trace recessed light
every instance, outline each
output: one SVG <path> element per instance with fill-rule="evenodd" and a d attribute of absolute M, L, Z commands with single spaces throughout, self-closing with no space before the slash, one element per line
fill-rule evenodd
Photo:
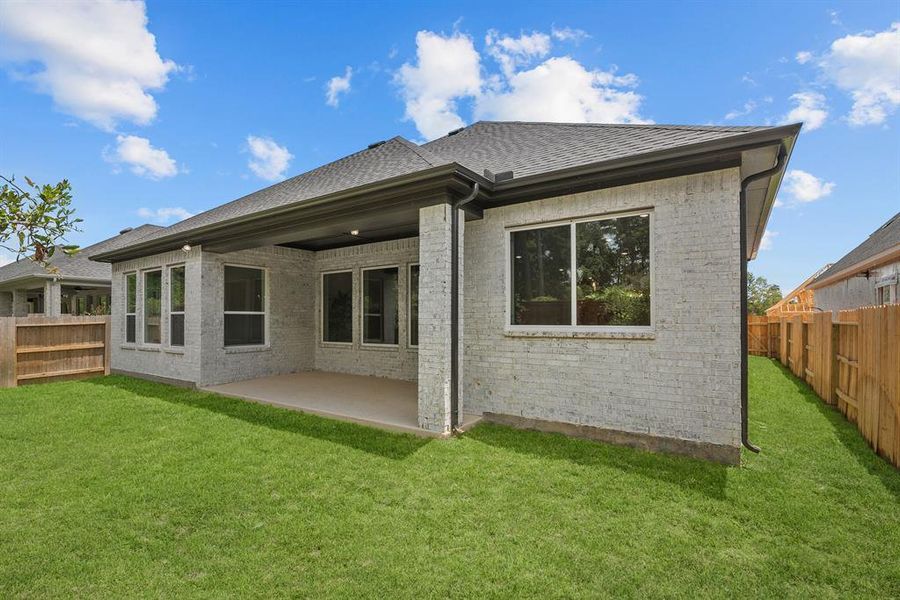
<path fill-rule="evenodd" d="M 358 236 L 359 234 L 359 230 L 357 229 L 355 229 L 350 231 L 350 234 L 354 236 Z"/>

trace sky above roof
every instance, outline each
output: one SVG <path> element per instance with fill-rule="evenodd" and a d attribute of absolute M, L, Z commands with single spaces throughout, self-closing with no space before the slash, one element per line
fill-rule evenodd
<path fill-rule="evenodd" d="M 900 136 L 897 132 L 900 97 L 900 13 L 895 2 L 715 3 L 687 6 L 676 3 L 455 3 L 327 4 L 311 10 L 308 5 L 265 3 L 72 3 L 0 3 L 0 158 L 0 173 L 50 182 L 69 178 L 84 229 L 70 240 L 84 246 L 146 221 L 167 225 L 397 135 L 422 143 L 480 119 L 585 122 L 763 125 L 805 121 L 760 254 L 749 268 L 789 290 L 827 262 L 835 262 L 894 214 L 900 204 Z"/>

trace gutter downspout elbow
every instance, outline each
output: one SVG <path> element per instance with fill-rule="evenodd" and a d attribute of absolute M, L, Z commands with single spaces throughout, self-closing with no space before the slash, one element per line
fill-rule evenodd
<path fill-rule="evenodd" d="M 459 210 L 476 198 L 480 190 L 479 182 L 475 182 L 470 193 L 465 197 L 450 203 L 451 209 L 451 338 L 451 352 L 450 419 L 451 431 L 457 431 L 462 422 L 462 417 L 459 404 L 459 293 L 460 288 L 459 265 Z"/>
<path fill-rule="evenodd" d="M 748 355 L 749 346 L 747 322 L 748 318 L 747 283 L 748 268 L 747 247 L 747 217 L 746 196 L 748 185 L 757 180 L 769 177 L 777 172 L 783 167 L 787 152 L 785 145 L 782 141 L 774 165 L 763 171 L 748 176 L 741 181 L 739 201 L 740 223 L 741 293 L 740 303 L 741 323 L 741 440 L 743 446 L 754 453 L 759 453 L 760 449 L 751 443 L 749 439 L 748 410 L 748 398 L 749 394 L 748 385 L 749 360 Z"/>

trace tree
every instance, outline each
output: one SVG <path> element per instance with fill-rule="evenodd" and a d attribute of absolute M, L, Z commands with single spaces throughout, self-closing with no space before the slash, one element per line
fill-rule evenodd
<path fill-rule="evenodd" d="M 82 219 L 74 217 L 70 183 L 65 179 L 54 185 L 39 185 L 28 178 L 24 178 L 28 189 L 24 189 L 15 183 L 15 178 L 7 178 L 0 175 L 3 184 L 0 188 L 0 247 L 16 255 L 16 259 L 25 256 L 47 268 L 57 248 L 69 256 L 79 251 L 77 246 L 66 243 L 65 235 L 78 230 L 77 225 Z"/>
<path fill-rule="evenodd" d="M 778 302 L 782 299 L 782 294 L 778 285 L 769 283 L 763 276 L 756 276 L 748 272 L 747 290 L 748 314 L 759 315 L 764 315 L 766 310 Z"/>

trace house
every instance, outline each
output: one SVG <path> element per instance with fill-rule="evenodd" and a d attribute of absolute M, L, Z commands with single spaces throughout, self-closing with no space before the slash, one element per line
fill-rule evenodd
<path fill-rule="evenodd" d="M 815 308 L 836 313 L 841 310 L 884 304 L 900 303 L 898 295 L 898 280 L 900 276 L 900 213 L 897 213 L 860 244 L 818 276 L 808 287 L 815 293 Z"/>
<path fill-rule="evenodd" d="M 812 282 L 820 275 L 830 268 L 830 263 L 818 270 L 778 302 L 770 307 L 765 311 L 768 316 L 778 315 L 784 313 L 811 311 L 815 309 L 815 296 L 813 291 L 809 287 Z"/>
<path fill-rule="evenodd" d="M 746 260 L 754 258 L 800 126 L 740 127 L 479 122 L 420 146 L 398 136 L 196 216 L 91 258 L 112 263 L 112 370 L 225 392 L 253 399 L 323 411 L 321 390 L 335 389 L 331 414 L 344 415 L 368 397 L 367 412 L 393 411 L 395 395 L 409 389 L 414 428 L 446 436 L 471 415 L 519 426 L 562 432 L 735 463 L 746 434 Z M 366 381 L 350 393 L 351 381 Z"/>
<path fill-rule="evenodd" d="M 160 228 L 154 225 L 146 225 L 122 230 L 119 235 L 81 249 L 77 254 L 70 256 L 60 252 L 55 253 L 47 267 L 25 258 L 0 267 L 0 316 L 20 316 L 37 315 L 50 316 L 71 315 L 75 316 L 98 312 L 107 312 L 110 302 L 111 267 L 107 264 L 90 260 L 90 254 L 111 250 L 117 245 L 130 243 Z"/>

